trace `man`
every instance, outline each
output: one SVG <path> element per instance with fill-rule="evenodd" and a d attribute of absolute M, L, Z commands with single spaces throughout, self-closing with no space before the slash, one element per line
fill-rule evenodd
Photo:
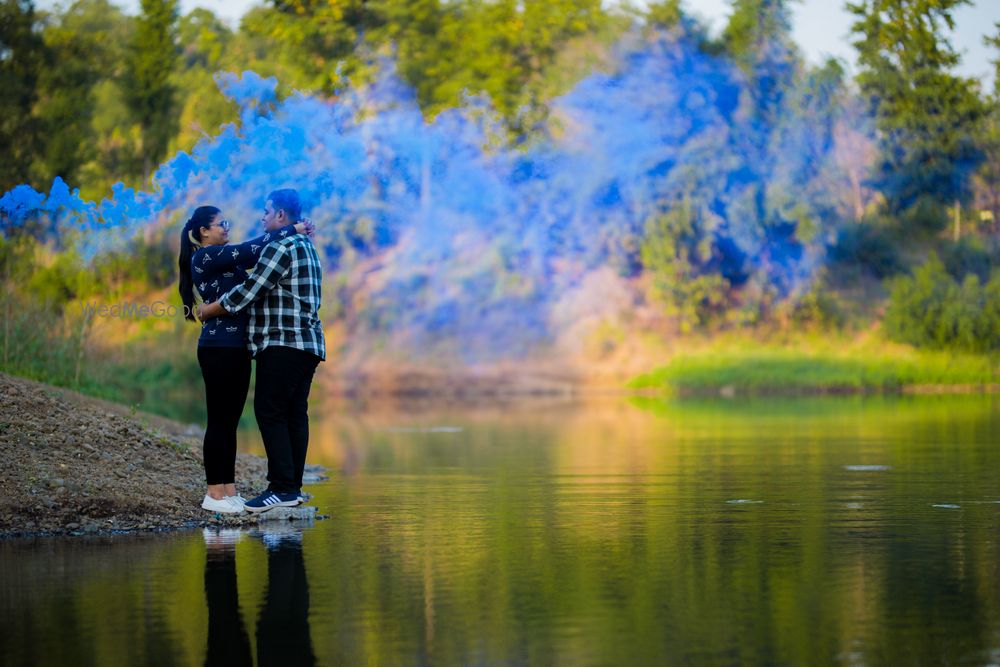
<path fill-rule="evenodd" d="M 281 235 L 277 230 L 301 219 L 301 206 L 298 193 L 291 189 L 280 189 L 268 195 L 262 220 L 265 230 L 276 236 L 263 251 L 251 275 L 216 301 L 199 307 L 199 320 L 238 312 L 249 307 L 248 348 L 256 363 L 254 410 L 268 459 L 268 490 L 244 504 L 248 512 L 263 512 L 275 507 L 298 505 L 308 443 L 307 401 L 315 369 L 326 356 L 324 334 L 317 314 L 320 307 L 322 271 L 314 245 L 307 236 L 300 234 Z"/>

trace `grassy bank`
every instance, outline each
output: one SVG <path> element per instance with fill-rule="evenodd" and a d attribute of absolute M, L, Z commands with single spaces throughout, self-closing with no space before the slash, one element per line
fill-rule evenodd
<path fill-rule="evenodd" d="M 897 392 L 909 390 L 964 391 L 991 389 L 1000 379 L 997 374 L 997 359 L 990 356 L 922 350 L 878 341 L 817 340 L 778 344 L 764 343 L 749 339 L 722 341 L 700 347 L 675 351 L 666 364 L 631 380 L 627 387 L 637 390 L 652 390 L 683 394 L 785 394 L 875 392 Z"/>
<path fill-rule="evenodd" d="M 73 301 L 62 305 L 11 298 L 6 302 L 0 298 L 0 313 L 10 314 L 0 323 L 0 371 L 119 403 L 188 423 L 204 423 L 204 400 L 202 379 L 196 356 L 199 327 L 179 318 L 149 317 L 144 319 L 88 317 L 82 301 Z M 149 296 L 129 296 L 112 299 L 93 299 L 98 305 L 125 301 L 144 303 L 173 299 L 174 295 L 165 291 Z"/>

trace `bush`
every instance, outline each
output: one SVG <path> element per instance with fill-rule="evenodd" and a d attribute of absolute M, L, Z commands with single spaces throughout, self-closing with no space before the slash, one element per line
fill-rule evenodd
<path fill-rule="evenodd" d="M 892 276 L 901 272 L 904 267 L 897 248 L 897 243 L 890 230 L 884 226 L 867 222 L 849 224 L 841 228 L 833 245 L 828 248 L 828 256 L 833 263 L 846 267 L 851 267 L 880 279 Z"/>
<path fill-rule="evenodd" d="M 710 264 L 713 258 L 713 237 L 710 233 L 712 221 L 692 210 L 686 201 L 683 205 L 659 216 L 655 216 L 647 222 L 646 236 L 641 243 L 640 255 L 645 272 L 650 276 L 651 294 L 654 300 L 664 306 L 668 316 L 676 318 L 681 331 L 685 333 L 705 327 L 725 312 L 729 282 Z"/>
<path fill-rule="evenodd" d="M 839 329 L 846 323 L 846 316 L 844 310 L 834 294 L 829 291 L 818 282 L 813 287 L 794 303 L 791 312 L 791 321 L 800 327 L 816 326 L 826 329 Z"/>
<path fill-rule="evenodd" d="M 899 213 L 899 220 L 901 229 L 906 230 L 910 236 L 909 240 L 931 240 L 938 237 L 941 232 L 949 227 L 950 219 L 950 210 L 930 195 L 921 195 L 913 204 Z"/>
<path fill-rule="evenodd" d="M 896 340 L 924 347 L 984 352 L 1000 348 L 1000 273 L 996 273 L 984 287 L 975 273 L 968 273 L 960 284 L 950 275 L 939 258 L 935 255 L 911 277 L 901 277 L 894 282 L 885 319 L 885 327 L 889 336 Z"/>
<path fill-rule="evenodd" d="M 974 237 L 966 237 L 957 242 L 947 242 L 942 245 L 940 255 L 945 267 L 949 274 L 957 280 L 962 281 L 969 274 L 975 274 L 979 279 L 981 283 L 987 282 L 994 266 L 994 259 L 989 251 L 985 246 L 981 239 Z"/>

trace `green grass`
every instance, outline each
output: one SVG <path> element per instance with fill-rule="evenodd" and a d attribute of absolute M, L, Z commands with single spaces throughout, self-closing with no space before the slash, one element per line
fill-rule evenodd
<path fill-rule="evenodd" d="M 67 314 L 52 305 L 21 302 L 8 309 L 0 301 L 0 317 L 7 309 L 13 316 L 0 324 L 0 371 L 52 385 L 72 389 L 87 395 L 128 405 L 136 409 L 191 423 L 205 423 L 203 383 L 196 355 L 198 327 L 178 321 L 169 329 L 155 328 L 140 320 L 137 326 L 116 322 L 88 335 L 89 345 L 82 340 L 80 322 L 73 319 L 74 310 Z M 119 335 L 116 340 L 107 340 L 107 334 Z"/>
<path fill-rule="evenodd" d="M 850 350 L 837 349 L 813 350 L 762 346 L 748 341 L 743 349 L 711 349 L 676 355 L 664 366 L 635 378 L 628 383 L 630 389 L 652 389 L 692 394 L 716 392 L 729 387 L 733 392 L 755 394 L 777 394 L 855 392 L 892 392 L 915 386 L 962 387 L 987 385 L 997 382 L 994 360 L 990 356 L 940 352 L 930 352 L 886 345 Z"/>

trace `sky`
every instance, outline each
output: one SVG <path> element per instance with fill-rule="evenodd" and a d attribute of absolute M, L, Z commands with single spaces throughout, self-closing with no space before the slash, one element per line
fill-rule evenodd
<path fill-rule="evenodd" d="M 795 40 L 810 61 L 816 63 L 831 55 L 842 59 L 852 72 L 854 67 L 854 53 L 849 34 L 852 19 L 844 8 L 844 2 L 839 0 L 801 0 L 792 2 Z M 971 5 L 962 7 L 955 11 L 956 29 L 951 42 L 962 54 L 963 60 L 958 73 L 980 78 L 988 90 L 992 89 L 994 68 L 990 61 L 997 57 L 995 49 L 990 49 L 983 44 L 983 36 L 997 33 L 995 24 L 1000 21 L 1000 0 L 977 0 Z M 260 4 L 259 0 L 181 0 L 181 9 L 184 14 L 197 7 L 209 9 L 224 19 L 234 28 L 238 25 L 240 17 L 252 6 Z M 720 31 L 725 24 L 731 5 L 729 0 L 684 0 L 684 6 L 688 11 L 701 17 L 716 31 Z M 130 13 L 138 12 L 139 0 L 117 0 Z M 57 0 L 39 0 L 39 8 L 49 8 L 61 3 Z M 643 4 L 642 0 L 633 0 L 638 4 Z"/>
<path fill-rule="evenodd" d="M 834 56 L 846 62 L 850 70 L 854 70 L 855 51 L 851 44 L 850 29 L 853 18 L 845 9 L 843 0 L 803 0 L 792 3 L 794 39 L 811 62 L 821 62 L 826 56 Z M 951 36 L 952 44 L 962 56 L 963 61 L 958 70 L 962 75 L 980 78 L 990 90 L 995 69 L 991 62 L 1000 54 L 983 43 L 983 36 L 997 34 L 996 24 L 1000 21 L 1000 0 L 976 0 L 973 4 L 956 9 L 954 14 L 956 29 Z M 720 31 L 725 25 L 731 6 L 730 0 L 685 0 L 684 7 L 693 14 L 700 15 L 716 31 Z"/>

